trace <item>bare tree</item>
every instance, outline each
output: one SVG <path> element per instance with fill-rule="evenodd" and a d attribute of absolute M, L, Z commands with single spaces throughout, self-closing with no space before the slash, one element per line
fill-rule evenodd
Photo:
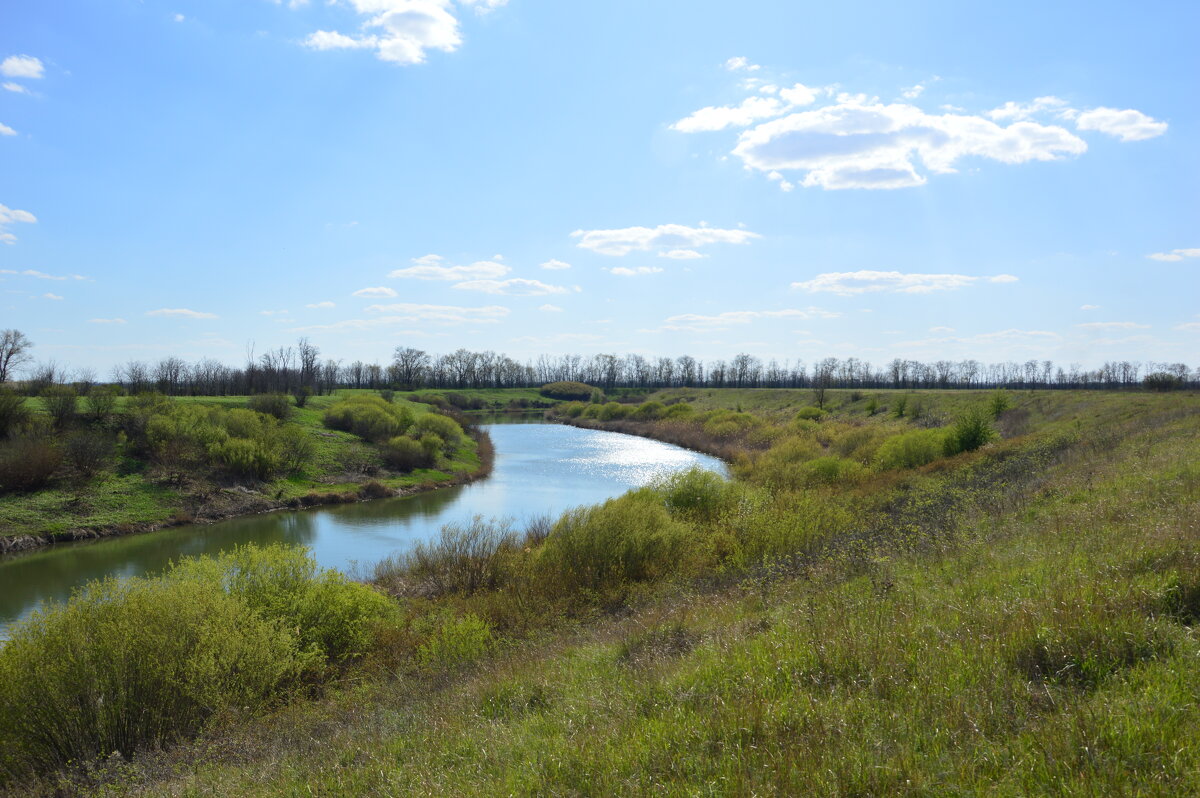
<path fill-rule="evenodd" d="M 29 361 L 30 357 L 29 353 L 32 343 L 25 334 L 15 329 L 6 329 L 0 332 L 0 384 L 9 380 L 16 370 Z"/>

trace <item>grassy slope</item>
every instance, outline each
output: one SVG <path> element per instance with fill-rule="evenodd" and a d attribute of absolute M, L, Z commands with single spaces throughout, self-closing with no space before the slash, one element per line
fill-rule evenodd
<path fill-rule="evenodd" d="M 179 489 L 148 477 L 144 464 L 122 457 L 117 468 L 82 485 L 61 481 L 49 489 L 32 494 L 11 494 L 0 496 L 0 536 L 51 535 L 82 529 L 108 530 L 181 521 L 224 511 L 215 501 L 196 498 L 197 494 L 220 495 L 219 487 L 205 482 Z M 322 417 L 324 409 L 341 397 L 356 392 L 348 389 L 331 396 L 312 397 L 305 408 L 296 408 L 292 420 L 304 429 L 314 443 L 314 458 L 303 473 L 277 479 L 254 487 L 264 501 L 283 502 L 311 493 L 354 493 L 367 478 L 346 473 L 341 459 L 349 451 L 364 444 L 352 434 L 323 428 Z M 442 469 L 419 469 L 403 475 L 383 476 L 372 478 L 393 490 L 449 481 L 461 474 L 476 471 L 481 464 L 474 441 L 467 440 Z M 218 405 L 230 408 L 245 407 L 248 397 L 181 397 L 176 401 Z M 417 417 L 430 411 L 430 406 L 396 398 Z M 40 411 L 40 402 L 29 400 Z"/>
<path fill-rule="evenodd" d="M 984 451 L 928 467 L 891 502 L 893 525 L 880 533 L 819 549 L 821 556 L 754 571 L 738 580 L 672 585 L 625 617 L 586 623 L 512 646 L 466 678 L 367 680 L 318 704 L 297 704 L 263 721 L 220 729 L 175 755 L 113 772 L 112 792 L 161 795 L 833 794 L 1172 795 L 1200 794 L 1200 647 L 1191 627 L 1200 615 L 1200 410 L 1195 397 L 1097 394 L 1017 396 L 1032 432 Z M 696 398 L 697 404 L 760 401 L 764 412 L 787 397 L 731 393 Z M 955 394 L 925 397 L 935 408 L 962 400 Z"/>

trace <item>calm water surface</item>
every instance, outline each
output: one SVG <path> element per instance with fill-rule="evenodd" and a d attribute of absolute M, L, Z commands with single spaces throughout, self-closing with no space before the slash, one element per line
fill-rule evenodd
<path fill-rule="evenodd" d="M 408 497 L 235 519 L 214 525 L 181 527 L 147 534 L 53 547 L 0 560 L 0 640 L 9 624 L 31 613 L 41 601 L 68 598 L 72 589 L 89 580 L 111 575 L 132 576 L 154 573 L 179 557 L 216 553 L 242 543 L 288 543 L 309 546 L 320 565 L 346 570 L 357 564 L 370 565 L 389 554 L 435 536 L 444 524 L 470 520 L 474 515 L 511 519 L 517 524 L 539 515 L 556 515 L 574 506 L 598 503 L 667 474 L 696 466 L 725 473 L 725 465 L 718 459 L 670 445 L 633 436 L 543 423 L 505 423 L 487 425 L 497 453 L 493 475 L 477 483 Z"/>

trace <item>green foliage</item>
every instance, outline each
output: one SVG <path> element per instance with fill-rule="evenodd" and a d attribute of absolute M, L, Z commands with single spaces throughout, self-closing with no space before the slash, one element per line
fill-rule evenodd
<path fill-rule="evenodd" d="M 860 463 L 835 456 L 824 456 L 812 460 L 802 465 L 798 470 L 799 484 L 811 486 L 821 484 L 829 485 L 840 484 L 852 484 L 860 480 L 866 475 L 867 471 Z"/>
<path fill-rule="evenodd" d="M 1146 389 L 1157 392 L 1167 392 L 1179 389 L 1183 387 L 1183 379 L 1177 375 L 1161 371 L 1151 373 L 1146 375 L 1143 380 L 1143 385 Z"/>
<path fill-rule="evenodd" d="M 386 402 L 391 403 L 393 400 L 395 395 L 395 391 L 388 389 L 382 389 L 379 393 L 381 398 Z"/>
<path fill-rule="evenodd" d="M 305 408 L 309 400 L 314 393 L 312 388 L 306 385 L 295 387 L 292 391 L 292 396 L 295 402 L 296 408 Z"/>
<path fill-rule="evenodd" d="M 868 416 L 874 416 L 878 411 L 879 404 L 877 396 L 872 396 L 868 401 L 865 407 Z"/>
<path fill-rule="evenodd" d="M 798 420 L 820 420 L 828 414 L 828 411 L 818 407 L 809 405 L 801 408 L 796 412 L 795 417 Z"/>
<path fill-rule="evenodd" d="M 282 464 L 277 452 L 263 441 L 243 438 L 228 438 L 208 445 L 207 453 L 210 461 L 226 469 L 234 475 L 245 478 L 267 479 L 279 470 Z"/>
<path fill-rule="evenodd" d="M 609 421 L 628 417 L 632 408 L 614 401 L 610 401 L 601 406 L 598 416 L 598 419 L 602 421 Z"/>
<path fill-rule="evenodd" d="M 648 401 L 638 406 L 628 417 L 634 420 L 645 421 L 656 420 L 662 417 L 667 408 L 661 403 L 657 401 Z"/>
<path fill-rule="evenodd" d="M 875 459 L 875 464 L 878 469 L 883 470 L 920 467 L 940 458 L 944 452 L 947 433 L 944 429 L 930 429 L 905 431 L 888 439 L 880 446 Z"/>
<path fill-rule="evenodd" d="M 437 450 L 440 446 L 436 447 L 432 453 L 423 446 L 421 442 L 406 436 L 396 436 L 389 440 L 381 449 L 384 460 L 389 467 L 401 471 L 411 471 L 418 468 L 428 468 L 436 464 Z"/>
<path fill-rule="evenodd" d="M 694 520 L 711 521 L 716 519 L 726 507 L 731 485 L 715 472 L 693 467 L 687 471 L 669 475 L 654 486 L 663 496 L 665 505 L 672 514 L 687 517 Z"/>
<path fill-rule="evenodd" d="M 568 418 L 578 418 L 583 413 L 587 406 L 585 403 L 578 401 L 570 401 L 562 404 L 558 406 L 557 413 Z"/>
<path fill-rule="evenodd" d="M 998 389 L 992 393 L 988 401 L 988 409 L 990 414 L 993 419 L 998 419 L 1003 412 L 1013 406 L 1011 399 L 1007 391 L 1003 389 Z"/>
<path fill-rule="evenodd" d="M 412 426 L 411 434 L 419 439 L 428 436 L 435 436 L 442 442 L 442 452 L 447 455 L 451 454 L 461 445 L 465 437 L 462 428 L 455 420 L 450 417 L 431 412 L 421 416 Z"/>
<path fill-rule="evenodd" d="M 247 407 L 253 411 L 272 416 L 281 421 L 286 421 L 291 417 L 293 410 L 290 398 L 285 394 L 259 394 L 251 397 L 247 402 Z"/>
<path fill-rule="evenodd" d="M 537 566 L 544 589 L 555 589 L 562 595 L 578 595 L 580 591 L 607 592 L 623 587 L 627 583 L 657 579 L 677 570 L 689 538 L 688 527 L 671 517 L 663 503 L 650 491 L 610 500 L 599 506 L 580 508 L 567 512 L 558 522 L 538 553 Z"/>
<path fill-rule="evenodd" d="M 906 414 L 908 401 L 908 397 L 902 395 L 896 397 L 895 401 L 893 402 L 892 415 L 897 418 L 903 418 Z"/>
<path fill-rule="evenodd" d="M 350 432 L 372 442 L 381 442 L 406 432 L 413 423 L 412 415 L 405 407 L 389 403 L 377 396 L 369 395 L 354 395 L 336 403 L 324 412 L 324 422 L 327 427 Z"/>
<path fill-rule="evenodd" d="M 666 420 L 682 419 L 691 417 L 696 413 L 695 409 L 689 404 L 681 402 L 667 406 L 661 417 Z"/>
<path fill-rule="evenodd" d="M 944 452 L 948 457 L 963 452 L 974 451 L 997 437 L 997 432 L 992 426 L 990 413 L 982 407 L 972 407 L 958 417 L 946 435 L 944 445 Z"/>
<path fill-rule="evenodd" d="M 113 454 L 113 439 L 101 432 L 81 431 L 68 436 L 63 440 L 62 449 L 66 459 L 80 474 L 86 477 L 92 476 L 110 462 Z"/>
<path fill-rule="evenodd" d="M 493 636 L 490 626 L 474 614 L 468 614 L 461 617 L 445 618 L 418 649 L 417 658 L 422 667 L 431 670 L 445 670 L 463 666 L 482 658 L 493 647 Z"/>
<path fill-rule="evenodd" d="M 561 381 L 545 384 L 539 390 L 540 394 L 549 398 L 567 400 L 587 400 L 591 398 L 594 391 L 599 390 L 591 386 L 583 383 L 570 381 Z"/>

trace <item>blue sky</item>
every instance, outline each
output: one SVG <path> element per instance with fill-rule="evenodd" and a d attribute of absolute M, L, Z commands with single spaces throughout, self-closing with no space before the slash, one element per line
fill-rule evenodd
<path fill-rule="evenodd" d="M 240 363 L 251 341 L 258 351 L 308 336 L 328 357 L 385 361 L 394 347 L 495 349 L 524 359 L 545 352 L 628 352 L 722 358 L 744 351 L 766 358 L 1046 359 L 1095 365 L 1107 359 L 1200 361 L 1200 144 L 1196 2 L 1171 3 L 739 2 L 466 0 L 65 0 L 5 3 L 0 26 L 0 327 L 17 327 L 34 339 L 36 358 L 107 372 L 113 364 L 174 354 Z"/>

